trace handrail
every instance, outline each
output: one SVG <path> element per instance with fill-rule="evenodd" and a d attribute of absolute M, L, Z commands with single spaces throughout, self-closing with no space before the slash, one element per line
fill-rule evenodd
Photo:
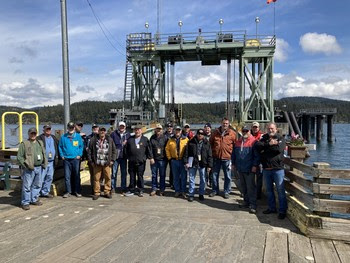
<path fill-rule="evenodd" d="M 39 119 L 37 113 L 30 111 L 25 111 L 21 113 L 20 112 L 19 126 L 20 140 L 20 144 L 23 140 L 23 126 L 22 128 L 23 120 L 23 116 L 26 115 L 31 115 L 31 114 L 35 116 L 35 119 L 37 132 L 39 132 Z"/>
<path fill-rule="evenodd" d="M 6 125 L 5 120 L 5 116 L 7 115 L 14 114 L 12 115 L 17 115 L 20 120 L 20 114 L 17 112 L 6 112 L 2 114 L 2 141 L 1 139 L 2 146 L 2 150 L 5 150 L 6 146 L 5 139 L 6 139 L 5 132 L 6 132 L 5 125 Z"/>

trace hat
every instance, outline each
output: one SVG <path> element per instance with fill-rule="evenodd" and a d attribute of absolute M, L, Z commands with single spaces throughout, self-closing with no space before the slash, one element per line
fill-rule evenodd
<path fill-rule="evenodd" d="M 242 132 L 245 131 L 249 131 L 249 128 L 247 126 L 243 126 L 245 127 L 242 127 Z"/>
<path fill-rule="evenodd" d="M 66 125 L 68 126 L 66 127 L 71 129 L 75 127 L 75 124 L 72 122 L 70 122 Z"/>
<path fill-rule="evenodd" d="M 181 130 L 183 129 L 179 126 L 177 126 L 176 125 L 175 130 Z"/>
<path fill-rule="evenodd" d="M 50 129 L 51 129 L 51 126 L 48 124 L 43 126 L 43 130 Z"/>
<path fill-rule="evenodd" d="M 35 133 L 37 134 L 37 129 L 34 127 L 33 127 L 28 130 L 28 134 Z"/>
<path fill-rule="evenodd" d="M 205 135 L 205 133 L 203 129 L 198 129 L 197 132 L 197 134 Z"/>
<path fill-rule="evenodd" d="M 168 127 L 173 127 L 172 123 L 168 123 L 167 126 Z"/>
<path fill-rule="evenodd" d="M 106 131 L 106 128 L 104 126 L 100 126 L 102 127 L 99 127 L 99 131 L 103 131 L 102 130 Z"/>
<path fill-rule="evenodd" d="M 99 126 L 99 125 L 94 123 L 93 125 L 92 123 L 92 128 L 100 127 Z"/>
<path fill-rule="evenodd" d="M 206 123 L 204 127 L 210 127 L 211 129 L 211 124 L 210 123 Z"/>
<path fill-rule="evenodd" d="M 190 128 L 190 126 L 187 122 L 184 126 L 184 128 Z"/>
<path fill-rule="evenodd" d="M 119 124 L 119 126 L 125 126 L 126 128 L 126 123 L 124 121 L 120 121 Z"/>
<path fill-rule="evenodd" d="M 77 121 L 75 124 L 78 126 L 83 127 L 83 123 L 81 121 Z"/>
<path fill-rule="evenodd" d="M 157 124 L 156 127 L 156 129 L 162 129 L 163 128 L 161 124 Z"/>
<path fill-rule="evenodd" d="M 134 127 L 134 129 L 142 129 L 142 125 L 140 124 L 136 124 Z"/>
<path fill-rule="evenodd" d="M 252 125 L 252 127 L 257 126 L 255 127 L 260 127 L 260 124 L 257 122 L 253 122 Z"/>

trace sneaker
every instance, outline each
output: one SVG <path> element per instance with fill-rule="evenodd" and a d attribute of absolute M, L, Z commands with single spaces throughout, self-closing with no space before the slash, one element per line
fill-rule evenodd
<path fill-rule="evenodd" d="M 150 196 L 155 196 L 156 195 L 156 191 L 154 190 L 152 190 L 150 194 Z"/>
<path fill-rule="evenodd" d="M 105 198 L 110 199 L 112 199 L 112 194 L 111 193 L 107 193 L 106 195 L 105 193 Z"/>
<path fill-rule="evenodd" d="M 97 200 L 100 196 L 101 195 L 93 195 L 92 200 Z"/>
<path fill-rule="evenodd" d="M 81 198 L 83 196 L 79 193 L 75 193 L 75 195 L 77 198 Z"/>
<path fill-rule="evenodd" d="M 279 219 L 283 220 L 284 218 L 285 220 L 286 214 L 282 213 L 281 213 L 279 213 L 278 218 Z"/>
<path fill-rule="evenodd" d="M 139 197 L 143 197 L 143 191 L 139 191 L 138 194 Z"/>
<path fill-rule="evenodd" d="M 165 196 L 165 193 L 161 191 L 160 193 L 159 191 L 159 196 Z"/>
<path fill-rule="evenodd" d="M 41 206 L 43 203 L 40 201 L 38 200 L 34 202 L 31 202 L 31 204 L 37 206 Z"/>
<path fill-rule="evenodd" d="M 213 197 L 218 194 L 215 192 L 211 192 L 209 195 L 209 197 Z"/>
<path fill-rule="evenodd" d="M 204 201 L 204 195 L 199 195 L 199 199 L 200 201 Z"/>
<path fill-rule="evenodd" d="M 130 191 L 128 191 L 123 195 L 127 197 L 135 195 L 134 194 L 134 193 Z"/>
<path fill-rule="evenodd" d="M 27 204 L 25 205 L 21 205 L 21 208 L 24 210 L 30 210 L 30 206 Z"/>
<path fill-rule="evenodd" d="M 67 198 L 71 196 L 70 193 L 65 193 L 63 196 L 63 198 Z"/>
<path fill-rule="evenodd" d="M 249 213 L 252 214 L 256 214 L 257 213 L 256 209 L 252 208 L 250 208 Z"/>
<path fill-rule="evenodd" d="M 194 197 L 193 196 L 189 196 L 188 199 L 189 202 L 193 202 L 194 201 Z"/>
<path fill-rule="evenodd" d="M 184 199 L 188 198 L 187 197 L 186 193 L 183 193 L 181 194 Z"/>
<path fill-rule="evenodd" d="M 276 213 L 276 211 L 274 210 L 266 209 L 268 210 L 264 210 L 263 213 L 263 214 L 267 214 Z"/>
<path fill-rule="evenodd" d="M 54 197 L 53 195 L 49 194 L 45 195 L 40 195 L 40 197 L 45 198 L 50 198 L 50 199 Z"/>
<path fill-rule="evenodd" d="M 176 192 L 175 193 L 175 197 L 179 197 L 181 194 L 182 193 Z"/>
<path fill-rule="evenodd" d="M 229 199 L 230 195 L 227 193 L 224 194 L 224 199 Z"/>

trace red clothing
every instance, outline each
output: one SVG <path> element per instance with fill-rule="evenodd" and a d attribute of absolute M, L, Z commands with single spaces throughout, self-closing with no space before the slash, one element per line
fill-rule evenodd
<path fill-rule="evenodd" d="M 252 129 L 251 131 L 252 137 L 253 135 L 257 141 L 259 141 L 263 135 L 264 134 L 260 131 L 262 130 L 260 130 L 254 135 Z"/>
<path fill-rule="evenodd" d="M 235 132 L 231 129 L 229 129 L 223 133 L 222 134 L 221 127 L 220 128 L 215 130 L 210 139 L 210 143 L 212 148 L 213 156 L 215 158 L 223 160 L 230 160 L 234 145 L 236 141 L 236 136 Z"/>

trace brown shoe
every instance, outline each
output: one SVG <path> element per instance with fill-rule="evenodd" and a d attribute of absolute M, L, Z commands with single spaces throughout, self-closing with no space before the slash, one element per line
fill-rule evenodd
<path fill-rule="evenodd" d="M 97 200 L 100 196 L 101 195 L 93 195 L 92 200 Z"/>
<path fill-rule="evenodd" d="M 43 203 L 42 202 L 38 200 L 38 201 L 33 202 L 30 204 L 37 206 L 41 206 Z"/>
<path fill-rule="evenodd" d="M 151 191 L 150 196 L 155 196 L 156 195 L 156 191 L 152 190 L 152 193 Z"/>
<path fill-rule="evenodd" d="M 105 193 L 105 198 L 112 199 L 112 194 L 110 193 L 106 194 Z"/>
<path fill-rule="evenodd" d="M 26 205 L 21 205 L 21 208 L 24 210 L 30 210 L 30 206 L 28 204 Z"/>
<path fill-rule="evenodd" d="M 165 196 L 165 193 L 164 192 L 160 192 L 159 195 L 160 196 Z"/>

